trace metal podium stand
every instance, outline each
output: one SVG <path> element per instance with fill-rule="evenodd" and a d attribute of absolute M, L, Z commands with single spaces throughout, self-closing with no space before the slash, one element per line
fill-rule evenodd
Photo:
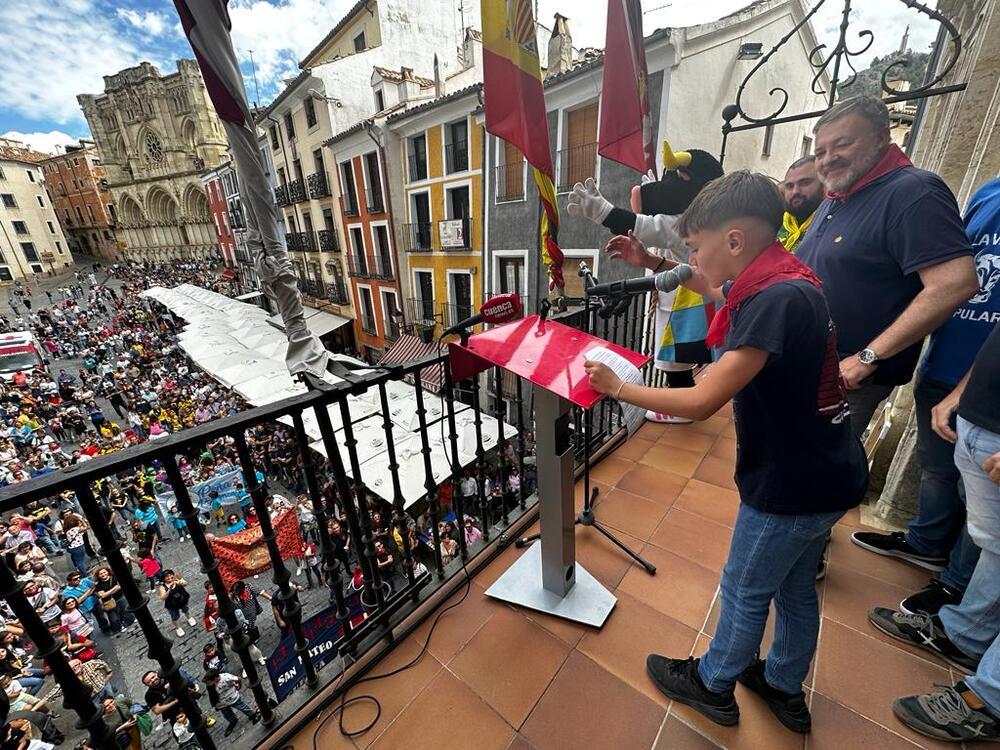
<path fill-rule="evenodd" d="M 540 511 L 540 543 L 530 546 L 486 592 L 488 596 L 596 627 L 601 627 L 616 603 L 616 598 L 575 560 L 574 463 L 570 412 L 573 405 L 589 409 L 603 397 L 589 387 L 583 366 L 586 351 L 602 345 L 641 367 L 649 358 L 567 326 L 535 315 L 471 336 L 465 344 L 450 344 L 451 362 L 456 381 L 470 376 L 496 365 L 532 382 L 534 390 L 537 474 Z"/>

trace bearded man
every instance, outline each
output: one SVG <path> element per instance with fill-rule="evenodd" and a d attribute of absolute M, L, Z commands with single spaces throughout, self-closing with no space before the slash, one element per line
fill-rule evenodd
<path fill-rule="evenodd" d="M 779 185 L 784 200 L 785 208 L 782 225 L 778 233 L 778 240 L 790 253 L 795 253 L 807 230 L 811 225 L 816 210 L 823 200 L 824 194 L 823 186 L 817 174 L 816 157 L 809 155 L 796 160 L 788 168 L 784 179 Z"/>

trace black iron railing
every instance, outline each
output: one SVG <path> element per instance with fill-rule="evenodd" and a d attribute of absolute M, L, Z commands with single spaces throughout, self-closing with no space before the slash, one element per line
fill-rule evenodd
<path fill-rule="evenodd" d="M 465 171 L 469 168 L 468 147 L 467 141 L 463 140 L 445 145 L 446 169 L 447 173 L 452 173 Z"/>
<path fill-rule="evenodd" d="M 302 714 L 279 728 L 275 727 L 340 676 L 346 668 L 385 642 L 390 649 L 404 640 L 410 631 L 398 626 L 405 620 L 421 623 L 432 612 L 413 614 L 437 591 L 475 573 L 502 549 L 494 543 L 517 535 L 535 519 L 535 472 L 529 437 L 533 428 L 531 409 L 519 379 L 507 406 L 508 428 L 481 412 L 477 386 L 452 382 L 447 353 L 387 369 L 357 372 L 332 364 L 341 382 L 310 381 L 306 393 L 210 422 L 1 489 L 0 513 L 19 512 L 27 503 L 58 498 L 66 491 L 72 492 L 119 584 L 128 610 L 135 615 L 152 664 L 160 670 L 187 716 L 202 748 L 216 750 L 201 707 L 181 671 L 180 650 L 161 631 L 146 591 L 138 584 L 96 492 L 139 468 L 161 466 L 164 492 L 172 492 L 203 573 L 218 599 L 219 627 L 232 638 L 232 651 L 247 676 L 245 683 L 263 720 L 239 738 L 246 748 L 257 744 L 265 733 L 274 733 L 279 746 L 301 726 Z M 180 457 L 197 457 L 219 439 L 230 442 L 261 526 L 263 547 L 276 591 L 273 598 L 288 626 L 306 686 L 275 706 L 261 668 L 252 655 L 250 638 L 231 599 L 191 490 L 182 475 Z M 270 492 L 257 477 L 263 467 L 254 457 L 246 432 L 280 419 L 292 422 L 292 480 L 312 502 L 321 567 L 329 593 L 328 607 L 339 633 L 334 647 L 339 658 L 328 663 L 312 652 L 303 624 L 304 612 L 271 521 L 267 502 Z M 16 580 L 7 560 L 0 559 L 0 592 L 64 691 L 66 708 L 76 712 L 94 747 L 117 748 L 99 710 L 23 592 L 25 584 Z M 637 297 L 620 318 L 590 322 L 597 334 L 633 349 L 641 349 L 643 301 Z M 417 375 L 408 429 L 421 446 L 415 455 L 395 452 L 400 426 L 395 419 L 388 386 Z M 375 436 L 360 436 L 350 408 L 362 393 L 382 412 L 376 436 L 385 453 L 385 466 L 377 470 L 362 453 Z M 604 402 L 594 410 L 590 447 L 608 444 L 622 436 L 617 410 Z M 486 496 L 486 481 L 516 470 L 521 478 L 518 489 L 499 498 Z M 395 532 L 403 542 L 394 562 L 384 568 L 376 564 L 378 538 L 392 538 Z M 441 523 L 453 523 L 458 549 L 451 560 L 443 554 Z M 478 471 L 475 495 L 464 498 L 457 483 L 466 467 Z M 348 547 L 335 545 L 329 530 L 335 520 L 349 532 Z M 441 366 L 440 395 L 424 390 L 428 371 Z M 403 478 L 422 477 L 419 497 L 405 496 Z M 471 518 L 483 537 L 470 543 L 463 532 L 465 518 Z M 572 326 L 584 324 L 580 311 L 552 317 Z M 446 477 L 432 467 L 432 454 L 444 455 L 449 469 Z M 451 508 L 439 505 L 439 490 L 450 484 Z M 471 457 L 459 452 L 460 441 L 474 445 Z M 514 461 L 504 457 L 507 442 L 514 449 Z M 128 692 L 141 696 L 145 688 L 133 684 Z M 309 447 L 320 443 L 326 459 Z M 200 589 L 202 581 L 190 582 L 191 590 Z M 334 697 L 350 683 L 335 687 Z"/>
<path fill-rule="evenodd" d="M 350 254 L 348 258 L 348 275 L 354 277 L 387 280 L 393 279 L 394 275 L 390 259 L 379 255 L 370 255 Z"/>
<path fill-rule="evenodd" d="M 321 299 L 325 298 L 325 283 L 320 279 L 308 279 L 298 278 L 298 285 L 300 290 L 303 294 L 317 299 Z"/>
<path fill-rule="evenodd" d="M 350 298 L 346 289 L 342 281 L 338 279 L 338 281 L 328 286 L 329 297 L 328 298 L 331 303 L 339 305 L 346 305 L 350 303 Z"/>
<path fill-rule="evenodd" d="M 323 252 L 340 252 L 340 248 L 338 236 L 336 230 L 332 229 L 323 229 L 318 231 L 318 249 Z"/>
<path fill-rule="evenodd" d="M 288 192 L 288 196 L 290 203 L 296 203 L 303 202 L 309 199 L 304 180 L 300 178 L 288 183 L 287 188 Z"/>
<path fill-rule="evenodd" d="M 558 173 L 557 192 L 565 192 L 570 191 L 575 183 L 582 182 L 589 177 L 594 176 L 596 166 L 597 148 L 597 143 L 591 143 L 565 149 L 558 152 Z"/>
<path fill-rule="evenodd" d="M 408 181 L 413 182 L 427 179 L 428 173 L 426 156 L 419 158 L 414 154 L 410 154 L 408 158 Z"/>
<path fill-rule="evenodd" d="M 275 202 L 277 206 L 284 207 L 290 205 L 291 202 L 288 196 L 287 185 L 279 185 L 274 188 Z"/>
<path fill-rule="evenodd" d="M 356 198 L 350 195 L 345 195 L 340 198 L 342 212 L 344 216 L 357 216 L 360 214 Z"/>
<path fill-rule="evenodd" d="M 446 219 L 438 222 L 438 234 L 441 251 L 462 251 L 472 248 L 473 219 L 469 216 L 459 219 Z"/>
<path fill-rule="evenodd" d="M 327 196 L 331 194 L 326 174 L 323 172 L 317 172 L 308 176 L 307 180 L 309 191 L 311 198 L 315 199 Z"/>
<path fill-rule="evenodd" d="M 415 222 L 403 225 L 405 246 L 406 252 L 424 252 L 432 250 L 432 222 Z"/>
<path fill-rule="evenodd" d="M 407 302 L 410 320 L 421 325 L 428 326 L 443 322 L 443 317 L 441 313 L 436 312 L 434 299 L 429 298 L 409 298 Z"/>
<path fill-rule="evenodd" d="M 463 305 L 448 303 L 441 303 L 442 315 L 445 325 L 452 326 L 472 316 L 474 312 L 472 304 Z"/>
<path fill-rule="evenodd" d="M 316 250 L 316 241 L 314 232 L 294 232 L 286 234 L 286 245 L 289 251 L 312 252 Z"/>
<path fill-rule="evenodd" d="M 385 213 L 384 197 L 381 189 L 372 189 L 365 189 L 366 205 L 368 213 Z"/>
<path fill-rule="evenodd" d="M 501 202 L 523 200 L 525 196 L 524 178 L 525 172 L 524 161 L 514 163 L 497 165 L 496 170 L 496 201 Z"/>

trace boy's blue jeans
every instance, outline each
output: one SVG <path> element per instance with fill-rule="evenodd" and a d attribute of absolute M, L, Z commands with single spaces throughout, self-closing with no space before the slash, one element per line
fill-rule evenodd
<path fill-rule="evenodd" d="M 976 675 L 967 679 L 966 683 L 996 716 L 1000 716 L 1000 610 L 1000 599 L 997 595 L 997 583 L 1000 579 L 1000 484 L 991 480 L 982 467 L 987 458 L 1000 452 L 1000 435 L 974 425 L 959 417 L 954 459 L 962 475 L 966 494 L 968 534 L 981 551 L 975 570 L 959 605 L 942 607 L 939 615 L 948 638 L 967 655 L 981 659 Z"/>
<path fill-rule="evenodd" d="M 741 503 L 733 533 L 729 555 L 721 580 L 721 614 L 709 651 L 700 660 L 699 673 L 707 688 L 715 693 L 732 690 L 738 676 L 753 660 L 760 647 L 772 599 L 776 609 L 775 635 L 767 660 L 765 677 L 772 687 L 788 693 L 800 692 L 816 647 L 819 625 L 819 612 L 816 588 L 816 575 L 830 529 L 844 515 L 844 511 L 802 515 L 782 515 L 762 512 Z"/>

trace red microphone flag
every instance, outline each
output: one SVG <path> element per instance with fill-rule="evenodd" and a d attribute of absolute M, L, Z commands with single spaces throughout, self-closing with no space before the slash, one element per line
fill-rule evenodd
<path fill-rule="evenodd" d="M 640 0 L 609 0 L 608 7 L 598 152 L 600 156 L 623 164 L 643 173 L 650 169 L 656 170 L 653 133 L 647 85 L 647 71 L 642 29 L 642 16 Z"/>

